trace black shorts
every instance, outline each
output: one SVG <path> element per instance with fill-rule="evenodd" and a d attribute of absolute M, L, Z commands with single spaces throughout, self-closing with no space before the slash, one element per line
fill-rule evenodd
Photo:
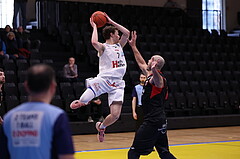
<path fill-rule="evenodd" d="M 139 153 L 141 155 L 147 155 L 151 153 L 154 147 L 155 146 L 158 152 L 158 153 L 169 152 L 169 149 L 167 135 L 167 126 L 166 122 L 164 122 L 160 124 L 157 124 L 160 126 L 155 125 L 151 125 L 146 122 L 144 122 L 140 127 L 136 133 L 131 149 L 133 149 Z"/>

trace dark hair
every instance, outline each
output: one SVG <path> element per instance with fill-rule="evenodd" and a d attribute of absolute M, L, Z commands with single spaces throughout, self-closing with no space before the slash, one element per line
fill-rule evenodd
<path fill-rule="evenodd" d="M 146 75 L 142 72 L 140 72 L 140 75 L 144 75 L 144 76 Z"/>
<path fill-rule="evenodd" d="M 11 30 L 11 26 L 10 25 L 6 25 L 5 28 L 9 27 Z"/>
<path fill-rule="evenodd" d="M 118 30 L 116 27 L 112 26 L 107 26 L 103 29 L 102 34 L 104 39 L 106 40 L 110 39 L 110 33 L 113 33 L 114 34 L 116 30 Z"/>
<path fill-rule="evenodd" d="M 0 72 L 4 72 L 3 68 L 0 68 Z"/>
<path fill-rule="evenodd" d="M 29 88 L 30 92 L 35 93 L 40 93 L 45 91 L 49 89 L 50 85 L 53 82 L 51 81 L 55 81 L 55 72 L 52 67 L 49 66 L 45 64 L 36 64 L 28 69 L 27 74 L 26 80 Z"/>

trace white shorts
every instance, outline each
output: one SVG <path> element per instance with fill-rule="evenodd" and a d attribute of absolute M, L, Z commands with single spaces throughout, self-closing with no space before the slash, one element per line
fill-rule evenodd
<path fill-rule="evenodd" d="M 108 100 L 109 106 L 111 105 L 113 101 L 119 101 L 123 102 L 124 94 L 125 82 L 124 80 L 108 78 L 96 77 L 94 78 L 90 78 L 86 79 L 86 87 L 92 89 L 93 93 L 94 91 L 95 97 L 97 97 L 101 95 L 101 94 L 108 93 Z"/>

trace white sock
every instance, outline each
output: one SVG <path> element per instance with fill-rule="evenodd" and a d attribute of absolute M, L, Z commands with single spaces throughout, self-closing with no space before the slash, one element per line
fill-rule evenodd
<path fill-rule="evenodd" d="M 103 124 L 102 122 L 99 128 L 101 129 L 105 129 L 107 127 L 103 125 Z"/>

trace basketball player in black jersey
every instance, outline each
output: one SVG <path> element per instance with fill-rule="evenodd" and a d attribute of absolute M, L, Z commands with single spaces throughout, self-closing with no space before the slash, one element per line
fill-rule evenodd
<path fill-rule="evenodd" d="M 142 71 L 147 77 L 143 90 L 142 102 L 143 106 L 144 117 L 144 121 L 136 133 L 133 143 L 128 153 L 128 159 L 139 159 L 141 155 L 147 155 L 151 153 L 154 147 L 155 147 L 161 159 L 176 159 L 170 152 L 169 150 L 167 134 L 167 126 L 166 117 L 164 109 L 164 104 L 168 97 L 168 90 L 166 78 L 162 74 L 161 70 L 165 63 L 164 59 L 159 55 L 155 55 L 151 57 L 147 64 L 141 55 L 136 46 L 136 41 L 137 37 L 136 30 L 131 33 L 132 38 L 129 42 L 134 54 L 136 60 L 139 66 Z"/>

